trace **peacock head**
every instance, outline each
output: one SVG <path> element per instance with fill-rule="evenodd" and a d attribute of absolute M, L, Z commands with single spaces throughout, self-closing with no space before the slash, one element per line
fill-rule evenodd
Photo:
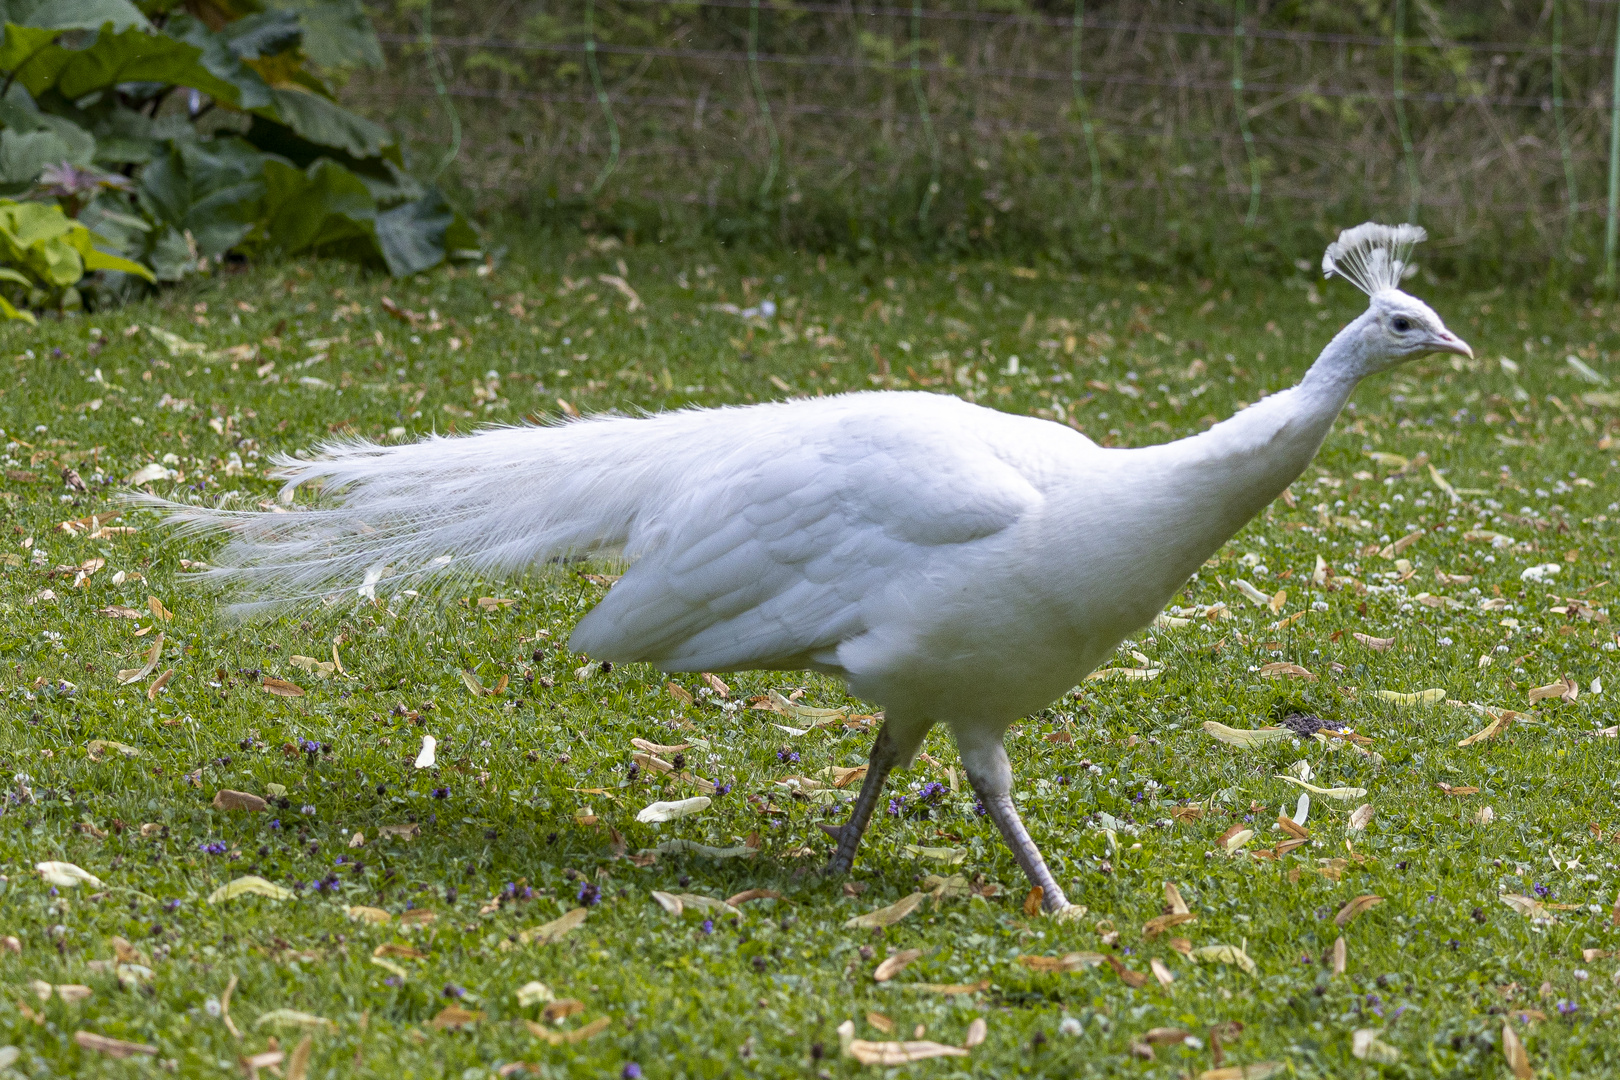
<path fill-rule="evenodd" d="M 1403 278 L 1416 269 L 1409 264 L 1412 247 L 1427 237 L 1423 228 L 1408 224 L 1390 226 L 1369 222 L 1341 232 L 1339 238 L 1328 246 L 1323 258 L 1324 276 L 1341 276 L 1370 296 L 1369 310 L 1352 324 L 1361 357 L 1371 371 L 1387 369 L 1416 356 L 1437 352 L 1449 352 L 1472 358 L 1471 346 L 1450 331 L 1430 306 L 1398 288 Z"/>

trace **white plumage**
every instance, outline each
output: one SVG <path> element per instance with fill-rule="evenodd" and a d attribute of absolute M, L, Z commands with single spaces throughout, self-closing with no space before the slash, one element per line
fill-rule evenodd
<path fill-rule="evenodd" d="M 316 460 L 281 459 L 291 486 L 319 481 L 336 502 L 327 508 L 283 513 L 236 512 L 161 504 L 190 528 L 231 533 L 212 577 L 237 593 L 247 610 L 349 590 L 366 597 L 450 575 L 509 573 L 578 553 L 622 552 L 629 570 L 573 632 L 571 647 L 602 660 L 648 662 L 668 671 L 811 668 L 843 677 L 856 694 L 884 705 L 885 721 L 849 825 L 837 829 L 833 868 L 846 871 L 890 769 L 914 756 L 931 725 L 945 723 L 958 743 L 968 777 L 1050 910 L 1068 904 L 1016 814 L 1002 736 L 1009 725 L 1074 686 L 1127 635 L 1147 624 L 1200 564 L 1303 471 L 1359 379 L 1423 351 L 1469 352 L 1425 304 L 1393 289 L 1413 237 L 1409 227 L 1361 226 L 1342 235 L 1329 257 L 1379 271 L 1369 309 L 1336 337 L 1301 382 L 1194 438 L 1142 449 L 1105 449 L 1064 426 L 924 393 L 867 393 L 738 408 L 590 419 L 551 427 L 507 428 L 389 448 L 361 442 L 327 445 Z"/>

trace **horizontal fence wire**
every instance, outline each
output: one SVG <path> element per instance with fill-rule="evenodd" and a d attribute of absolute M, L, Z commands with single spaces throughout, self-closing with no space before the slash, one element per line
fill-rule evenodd
<path fill-rule="evenodd" d="M 445 109 L 432 107 L 420 75 L 433 64 L 451 75 L 443 96 L 466 103 L 460 181 L 476 202 L 651 208 L 665 221 L 693 210 L 788 233 L 808 228 L 835 242 L 929 233 L 969 242 L 1063 232 L 1095 238 L 1168 234 L 1172 244 L 1211 228 L 1268 237 L 1299 223 L 1318 229 L 1358 214 L 1419 218 L 1443 248 L 1486 243 L 1501 260 L 1596 265 L 1617 190 L 1612 165 L 1617 6 L 1613 0 L 1544 0 L 1537 8 L 1390 0 L 1285 23 L 1231 0 L 1044 1 L 1013 10 L 916 3 L 909 6 L 775 0 L 517 0 L 495 12 L 440 9 L 430 47 L 408 3 L 379 14 L 388 68 L 354 76 L 343 91 L 351 101 L 403 129 L 411 146 L 443 147 Z"/>

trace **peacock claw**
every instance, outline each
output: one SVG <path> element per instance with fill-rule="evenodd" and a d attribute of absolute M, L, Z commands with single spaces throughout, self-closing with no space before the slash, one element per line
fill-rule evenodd
<path fill-rule="evenodd" d="M 1084 917 L 1088 912 L 1088 908 L 1084 905 L 1070 903 L 1052 912 L 1051 917 L 1056 921 L 1061 923 L 1075 921 Z"/>

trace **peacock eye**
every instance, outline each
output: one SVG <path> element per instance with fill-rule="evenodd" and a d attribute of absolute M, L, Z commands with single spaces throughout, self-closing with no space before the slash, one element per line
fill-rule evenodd
<path fill-rule="evenodd" d="M 1393 320 L 1392 325 L 1397 332 L 1408 332 L 1411 328 L 1411 323 L 1406 317 L 1398 317 Z"/>

